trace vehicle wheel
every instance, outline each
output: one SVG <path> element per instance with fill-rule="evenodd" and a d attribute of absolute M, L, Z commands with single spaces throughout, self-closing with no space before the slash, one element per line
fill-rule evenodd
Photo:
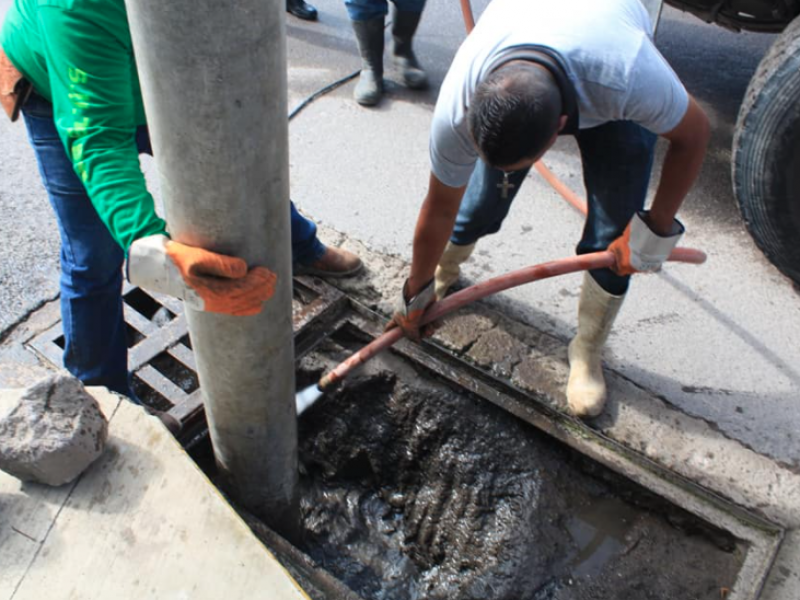
<path fill-rule="evenodd" d="M 733 144 L 732 172 L 734 192 L 747 227 L 759 247 L 770 261 L 787 276 L 800 285 L 800 17 L 797 17 L 780 35 L 760 64 L 750 83 L 739 113 Z"/>

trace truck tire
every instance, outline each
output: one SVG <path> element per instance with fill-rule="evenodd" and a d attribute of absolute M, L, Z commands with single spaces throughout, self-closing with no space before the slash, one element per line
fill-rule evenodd
<path fill-rule="evenodd" d="M 739 113 L 733 144 L 732 172 L 734 193 L 748 229 L 758 246 L 775 266 L 796 283 L 800 285 L 800 17 L 797 17 L 780 35 L 761 62 L 750 83 Z"/>

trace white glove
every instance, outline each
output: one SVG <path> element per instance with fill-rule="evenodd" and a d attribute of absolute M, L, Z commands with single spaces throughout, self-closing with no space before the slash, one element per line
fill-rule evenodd
<path fill-rule="evenodd" d="M 398 325 L 410 339 L 419 342 L 421 338 L 421 320 L 426 310 L 435 300 L 434 280 L 433 279 L 412 298 L 406 301 L 407 279 L 404 284 L 397 299 L 392 319 L 387 326 L 386 331 Z"/>
<path fill-rule="evenodd" d="M 667 236 L 661 236 L 653 232 L 644 219 L 647 211 L 642 211 L 635 214 L 622 235 L 607 248 L 614 253 L 616 258 L 616 266 L 612 268 L 617 274 L 628 275 L 638 272 L 651 272 L 658 271 L 677 245 L 685 230 L 684 226 L 678 220 L 674 219 L 671 233 Z"/>

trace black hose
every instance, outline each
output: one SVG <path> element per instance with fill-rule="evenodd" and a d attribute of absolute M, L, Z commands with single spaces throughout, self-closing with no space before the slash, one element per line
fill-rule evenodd
<path fill-rule="evenodd" d="M 358 76 L 360 73 L 360 69 L 349 74 L 318 90 L 318 91 L 307 97 L 289 113 L 288 120 L 290 121 L 300 112 L 318 98 L 331 92 Z M 392 20 L 386 22 L 385 27 L 386 30 L 392 24 Z"/>
<path fill-rule="evenodd" d="M 290 121 L 307 106 L 320 97 L 334 90 L 358 76 L 361 70 L 358 70 L 322 88 L 306 98 L 289 113 L 288 119 Z"/>

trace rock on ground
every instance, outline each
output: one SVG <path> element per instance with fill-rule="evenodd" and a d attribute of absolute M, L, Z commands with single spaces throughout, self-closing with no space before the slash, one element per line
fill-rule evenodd
<path fill-rule="evenodd" d="M 0 468 L 23 481 L 33 481 L 58 486 L 72 481 L 103 453 L 108 434 L 108 424 L 96 401 L 85 389 L 81 382 L 68 374 L 58 373 L 26 389 L 16 405 L 10 408 L 4 416 L 0 410 Z"/>

